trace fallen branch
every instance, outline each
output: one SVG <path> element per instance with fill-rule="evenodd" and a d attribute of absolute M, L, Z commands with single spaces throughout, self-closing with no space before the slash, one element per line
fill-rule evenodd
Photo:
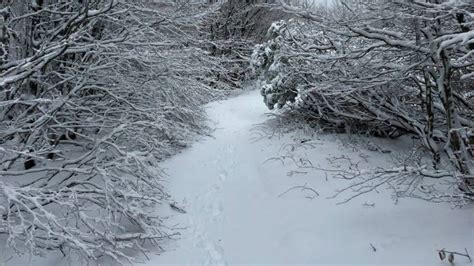
<path fill-rule="evenodd" d="M 312 196 L 308 196 L 305 198 L 313 199 L 317 196 L 319 196 L 319 193 L 314 189 L 307 186 L 307 183 L 303 184 L 305 185 L 300 186 L 296 186 L 289 189 L 279 195 L 278 198 L 282 197 L 283 196 L 289 192 L 294 190 L 297 189 L 301 189 L 301 191 L 305 191 L 307 190 L 312 192 L 315 194 Z"/>
<path fill-rule="evenodd" d="M 468 258 L 470 263 L 472 263 L 472 260 L 467 250 L 467 248 L 465 248 L 465 253 L 466 254 L 453 251 L 448 251 L 444 249 L 438 250 L 437 250 L 440 260 L 443 261 L 447 256 L 449 262 L 454 265 L 454 255 L 456 255 L 466 257 Z M 445 255 L 448 254 L 448 256 Z"/>

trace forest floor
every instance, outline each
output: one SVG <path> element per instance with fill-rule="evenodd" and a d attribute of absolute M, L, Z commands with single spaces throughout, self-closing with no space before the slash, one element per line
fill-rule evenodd
<path fill-rule="evenodd" d="M 298 129 L 272 134 L 265 125 L 273 121 L 256 90 L 224 101 L 214 102 L 206 106 L 209 117 L 216 129 L 212 138 L 206 138 L 161 164 L 167 171 L 166 185 L 178 209 L 163 205 L 159 212 L 170 217 L 165 221 L 171 228 L 179 228 L 180 236 L 163 244 L 164 253 L 150 255 L 146 265 L 236 265 L 240 264 L 293 265 L 297 264 L 332 265 L 450 265 L 439 260 L 436 250 L 444 248 L 451 251 L 464 252 L 465 247 L 474 256 L 474 206 L 457 207 L 447 203 L 435 203 L 409 198 L 394 200 L 390 191 L 384 187 L 340 205 L 351 193 L 332 198 L 336 191 L 349 185 L 351 181 L 333 178 L 330 173 L 320 168 L 336 168 L 339 160 L 344 168 L 344 158 L 349 158 L 363 167 L 389 165 L 391 160 L 411 142 L 407 139 L 392 141 L 343 135 L 319 134 L 311 136 Z M 44 259 L 9 260 L 6 265 L 59 265 L 78 264 L 76 259 L 56 257 Z M 389 153 L 365 148 L 369 142 L 392 151 Z M 466 258 L 456 257 L 456 265 L 473 265 Z"/>

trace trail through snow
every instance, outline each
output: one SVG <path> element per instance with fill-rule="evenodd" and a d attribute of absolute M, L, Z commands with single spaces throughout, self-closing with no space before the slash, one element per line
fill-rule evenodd
<path fill-rule="evenodd" d="M 169 176 L 167 185 L 173 198 L 186 210 L 185 214 L 174 213 L 168 222 L 182 228 L 180 239 L 165 244 L 163 254 L 151 258 L 149 265 L 167 264 L 190 265 L 285 264 L 354 265 L 445 265 L 437 257 L 436 250 L 441 248 L 462 251 L 466 248 L 474 254 L 474 219 L 472 207 L 457 209 L 447 204 L 435 204 L 413 199 L 402 200 L 395 204 L 388 191 L 382 190 L 354 200 L 346 204 L 336 205 L 341 199 L 326 199 L 348 182 L 327 178 L 325 172 L 297 168 L 294 163 L 268 159 L 279 156 L 286 151 L 296 158 L 308 158 L 313 164 L 324 168 L 330 156 L 340 156 L 344 154 L 357 157 L 362 153 L 367 155 L 368 163 L 383 164 L 389 159 L 385 154 L 348 148 L 340 139 L 333 136 L 320 136 L 309 140 L 295 132 L 269 138 L 261 136 L 255 125 L 267 121 L 266 108 L 256 90 L 242 95 L 225 101 L 212 103 L 207 106 L 210 119 L 216 123 L 215 136 L 198 143 L 163 164 Z M 467 265 L 467 260 L 457 256 L 458 265 Z M 302 185 L 312 189 L 301 189 L 287 190 Z M 302 142 L 308 145 L 298 146 L 286 145 Z M 395 150 L 399 144 L 393 145 Z"/>
<path fill-rule="evenodd" d="M 165 205 L 157 210 L 162 215 L 171 215 L 166 221 L 170 227 L 180 228 L 180 238 L 163 243 L 164 253 L 151 255 L 145 265 L 293 265 L 298 264 L 321 265 L 450 265 L 439 260 L 435 250 L 445 248 L 452 251 L 463 251 L 466 247 L 474 256 L 474 213 L 472 205 L 459 210 L 447 204 L 436 204 L 414 199 L 402 199 L 395 204 L 388 191 L 380 187 L 378 191 L 353 200 L 346 204 L 336 205 L 345 198 L 328 199 L 335 191 L 348 185 L 350 181 L 333 179 L 321 170 L 297 167 L 294 162 L 328 169 L 328 158 L 339 158 L 343 155 L 365 164 L 381 166 L 388 163 L 390 155 L 375 151 L 369 151 L 359 147 L 357 138 L 340 136 L 322 135 L 311 138 L 297 131 L 270 137 L 262 132 L 257 125 L 269 120 L 266 108 L 256 90 L 231 99 L 207 105 L 207 111 L 216 128 L 212 138 L 207 138 L 162 163 L 168 174 L 166 186 L 178 206 L 183 208 L 187 213 L 180 213 Z M 70 257 L 56 255 L 44 259 L 27 257 L 8 259 L 6 265 L 75 265 L 87 263 Z M 369 140 L 383 142 L 395 153 L 403 149 L 407 142 L 391 143 L 387 140 Z M 456 256 L 457 266 L 472 265 L 464 258 Z M 295 160 L 272 160 L 284 155 Z M 309 189 L 290 189 L 297 186 L 304 186 Z M 98 262 L 102 265 L 115 265 L 116 263 Z"/>

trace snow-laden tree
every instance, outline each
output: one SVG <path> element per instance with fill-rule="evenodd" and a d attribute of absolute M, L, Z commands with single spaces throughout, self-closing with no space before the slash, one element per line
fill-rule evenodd
<path fill-rule="evenodd" d="M 174 233 L 162 228 L 162 217 L 155 210 L 157 205 L 165 203 L 168 197 L 160 181 L 162 174 L 156 163 L 189 143 L 195 135 L 204 133 L 202 104 L 215 98 L 218 92 L 207 85 L 209 77 L 219 68 L 218 61 L 204 51 L 200 26 L 209 9 L 187 1 L 106 0 L 4 0 L 0 4 L 0 233 L 6 236 L 8 246 L 20 254 L 27 252 L 37 256 L 51 250 L 66 253 L 75 252 L 92 260 L 104 256 L 119 260 L 133 260 L 135 255 L 127 250 L 144 251 L 146 245 L 169 237 Z"/>
<path fill-rule="evenodd" d="M 222 67 L 227 71 L 216 73 L 215 78 L 228 84 L 234 87 L 240 87 L 242 82 L 253 77 L 249 67 L 250 57 L 254 46 L 264 40 L 266 31 L 273 21 L 280 19 L 288 15 L 281 11 L 270 9 L 267 5 L 277 2 L 274 0 L 225 0 L 220 1 L 214 0 L 209 0 L 208 3 L 215 12 L 209 14 L 205 27 L 208 29 L 209 45 L 208 49 L 212 55 L 224 59 L 221 61 Z"/>
<path fill-rule="evenodd" d="M 445 176 L 435 172 L 442 164 L 442 150 L 453 167 L 455 177 L 461 189 L 468 190 L 473 178 L 473 164 L 474 114 L 472 89 L 474 85 L 474 20 L 472 16 L 474 7 L 470 1 L 441 1 L 435 2 L 415 1 L 346 1 L 334 2 L 328 9 L 308 10 L 281 3 L 279 7 L 299 18 L 272 24 L 269 30 L 270 39 L 256 48 L 253 55 L 253 66 L 262 73 L 261 90 L 268 108 L 290 106 L 298 108 L 307 119 L 316 119 L 327 127 L 334 127 L 349 131 L 367 131 L 372 134 L 393 137 L 408 133 L 417 135 L 432 156 L 433 173 L 424 175 L 437 177 Z"/>

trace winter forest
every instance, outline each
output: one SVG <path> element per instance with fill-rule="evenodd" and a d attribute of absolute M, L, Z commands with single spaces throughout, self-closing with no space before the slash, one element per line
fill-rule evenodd
<path fill-rule="evenodd" d="M 0 0 L 0 265 L 309 265 L 474 265 L 474 29 L 474 2 L 467 0 Z"/>

